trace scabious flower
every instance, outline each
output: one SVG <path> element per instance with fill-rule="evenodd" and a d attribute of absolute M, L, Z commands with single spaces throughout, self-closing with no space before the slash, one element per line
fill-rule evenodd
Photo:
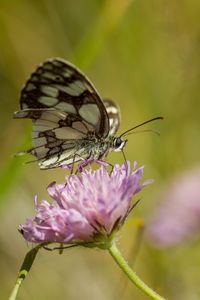
<path fill-rule="evenodd" d="M 131 171 L 129 162 L 125 162 L 122 166 L 115 165 L 111 173 L 109 173 L 105 165 L 101 165 L 97 170 L 83 168 L 82 172 L 77 174 L 68 175 L 65 182 L 62 184 L 51 183 L 47 189 L 49 194 L 54 200 L 51 204 L 44 200 L 40 203 L 35 199 L 36 215 L 33 219 L 28 219 L 25 224 L 19 226 L 24 237 L 27 241 L 35 243 L 54 242 L 65 244 L 77 244 L 92 243 L 94 246 L 105 245 L 106 241 L 111 241 L 114 233 L 121 227 L 134 204 L 131 200 L 132 196 L 139 192 L 148 181 L 141 183 L 141 179 L 143 171 L 143 167 L 136 169 L 136 163 Z"/>
<path fill-rule="evenodd" d="M 166 189 L 162 197 L 161 195 L 162 200 L 151 217 L 146 227 L 146 236 L 152 245 L 159 248 L 177 245 L 182 242 L 186 241 L 199 235 L 200 229 L 200 168 L 197 168 L 190 171 L 187 171 L 175 177 Z"/>

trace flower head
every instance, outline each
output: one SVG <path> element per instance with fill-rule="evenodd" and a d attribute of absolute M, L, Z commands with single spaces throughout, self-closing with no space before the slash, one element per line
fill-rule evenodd
<path fill-rule="evenodd" d="M 130 163 L 126 162 L 121 166 L 115 165 L 110 174 L 104 164 L 97 170 L 85 169 L 78 175 L 73 174 L 66 177 L 66 181 L 62 184 L 52 183 L 48 188 L 48 193 L 54 200 L 51 204 L 44 200 L 40 203 L 35 200 L 36 210 L 36 215 L 34 219 L 28 219 L 25 224 L 21 225 L 20 227 L 26 240 L 35 243 L 54 242 L 70 244 L 91 242 L 95 244 L 100 241 L 110 240 L 114 232 L 120 228 L 130 211 L 133 205 L 131 200 L 132 196 L 139 192 L 146 183 L 140 183 L 143 171 L 143 168 L 136 169 L 136 163 L 131 171 L 130 169 Z"/>

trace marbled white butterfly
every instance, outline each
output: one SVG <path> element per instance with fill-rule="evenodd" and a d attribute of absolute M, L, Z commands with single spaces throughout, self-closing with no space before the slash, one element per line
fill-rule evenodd
<path fill-rule="evenodd" d="M 20 111 L 14 112 L 14 118 L 27 118 L 32 120 L 33 126 L 32 135 L 33 147 L 25 152 L 35 156 L 41 169 L 46 169 L 58 167 L 64 164 L 72 164 L 83 159 L 90 159 L 97 160 L 103 158 L 112 150 L 118 151 L 122 150 L 126 142 L 122 137 L 124 135 L 135 128 L 135 127 L 118 137 L 115 136 L 120 123 L 120 114 L 117 105 L 111 100 L 102 100 L 94 86 L 84 74 L 73 65 L 59 58 L 55 58 L 47 60 L 43 63 L 33 72 L 23 88 L 21 92 L 20 103 Z"/>

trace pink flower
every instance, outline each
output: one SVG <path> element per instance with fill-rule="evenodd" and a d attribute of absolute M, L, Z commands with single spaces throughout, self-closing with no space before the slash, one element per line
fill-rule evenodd
<path fill-rule="evenodd" d="M 161 203 L 158 206 L 149 221 L 146 232 L 147 237 L 151 244 L 156 247 L 163 247 L 172 246 L 178 244 L 191 238 L 198 234 L 199 236 L 200 228 L 200 169 L 198 168 L 182 174 L 173 179 L 173 180 L 164 193 Z"/>
<path fill-rule="evenodd" d="M 35 204 L 36 208 L 36 215 L 34 219 L 28 219 L 25 224 L 21 225 L 20 228 L 26 241 L 37 243 L 50 242 L 54 242 L 70 244 L 91 242 L 95 243 L 111 238 L 114 232 L 120 228 L 134 205 L 131 200 L 132 196 L 139 192 L 147 182 L 140 183 L 143 171 L 143 168 L 136 169 L 136 163 L 131 171 L 130 168 L 130 163 L 126 162 L 121 166 L 115 165 L 111 174 L 103 164 L 99 169 L 94 171 L 90 167 L 89 170 L 85 169 L 78 175 L 74 174 L 66 177 L 66 181 L 62 184 L 52 183 L 48 188 L 48 193 L 54 200 L 52 204 L 43 200 L 39 205 L 36 198 Z"/>

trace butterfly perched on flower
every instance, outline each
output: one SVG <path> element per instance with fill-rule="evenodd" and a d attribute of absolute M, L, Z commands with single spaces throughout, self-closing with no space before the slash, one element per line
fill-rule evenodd
<path fill-rule="evenodd" d="M 14 118 L 26 118 L 31 119 L 33 124 L 32 135 L 33 147 L 25 152 L 35 156 L 41 169 L 48 169 L 58 167 L 64 164 L 70 165 L 83 159 L 87 159 L 98 160 L 103 158 L 112 150 L 118 151 L 122 150 L 126 142 L 122 137 L 116 137 L 115 135 L 120 124 L 120 114 L 117 106 L 112 100 L 102 100 L 94 86 L 84 74 L 72 64 L 59 58 L 53 58 L 44 62 L 33 72 L 23 88 L 21 92 L 20 103 L 20 110 L 14 113 Z"/>

